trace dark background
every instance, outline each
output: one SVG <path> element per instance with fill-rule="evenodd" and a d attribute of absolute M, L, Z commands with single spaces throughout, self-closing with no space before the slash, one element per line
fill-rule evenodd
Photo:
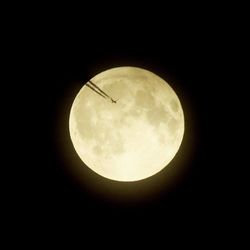
<path fill-rule="evenodd" d="M 229 112 L 227 108 L 228 100 L 227 89 L 231 87 L 225 76 L 227 72 L 232 70 L 230 65 L 235 52 L 228 53 L 228 40 L 234 25 L 221 9 L 210 9 L 202 8 L 198 11 L 188 12 L 184 9 L 173 12 L 164 6 L 145 10 L 116 6 L 121 12 L 102 12 L 100 6 L 98 12 L 85 8 L 83 14 L 71 13 L 71 15 L 55 10 L 45 16 L 33 14 L 17 28 L 18 43 L 13 44 L 14 55 L 11 60 L 18 66 L 16 72 L 23 85 L 16 85 L 17 102 L 14 106 L 19 111 L 15 120 L 20 126 L 17 160 L 19 168 L 13 199 L 15 206 L 11 207 L 21 227 L 26 224 L 31 229 L 44 228 L 48 231 L 55 232 L 78 228 L 91 234 L 104 234 L 109 238 L 112 234 L 131 235 L 162 235 L 167 237 L 169 231 L 186 234 L 198 238 L 222 237 L 221 232 L 225 233 L 234 222 L 235 195 L 231 188 L 229 174 L 232 162 L 225 157 L 225 143 L 229 128 L 224 124 Z M 82 168 L 82 178 L 68 169 L 72 166 L 80 170 L 82 163 L 75 153 L 69 138 L 68 125 L 68 118 L 71 105 L 75 96 L 86 81 L 102 71 L 114 67 L 127 65 L 141 67 L 152 71 L 162 77 L 173 87 L 180 99 L 184 110 L 185 120 L 185 136 L 180 150 L 170 166 L 180 167 L 181 171 L 173 172 L 164 170 L 151 178 L 135 183 L 121 183 L 103 179 L 87 168 Z M 12 208 L 19 207 L 18 211 Z M 212 227 L 212 236 L 209 232 Z M 169 176 L 173 176 L 173 182 Z"/>

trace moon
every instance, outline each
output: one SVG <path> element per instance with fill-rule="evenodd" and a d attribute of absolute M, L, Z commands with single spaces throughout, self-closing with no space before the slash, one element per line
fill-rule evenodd
<path fill-rule="evenodd" d="M 117 67 L 101 72 L 90 80 L 115 100 L 118 99 L 117 103 L 113 103 L 109 100 L 104 98 L 85 85 L 80 90 L 74 100 L 70 111 L 69 124 L 70 136 L 75 150 L 82 161 L 91 169 L 98 174 L 109 179 L 118 181 L 129 182 L 141 180 L 154 175 L 167 166 L 174 157 L 179 149 L 184 135 L 184 113 L 179 98 L 167 82 L 155 74 L 145 69 L 134 67 Z"/>

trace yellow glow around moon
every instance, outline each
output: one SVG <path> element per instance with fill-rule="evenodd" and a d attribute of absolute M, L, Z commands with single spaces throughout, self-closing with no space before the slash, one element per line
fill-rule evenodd
<path fill-rule="evenodd" d="M 73 103 L 70 114 L 69 125 L 71 139 L 75 149 L 80 158 L 87 166 L 100 175 L 110 179 L 121 181 L 137 181 L 152 176 L 164 168 L 173 159 L 179 148 L 184 134 L 184 117 L 182 108 L 179 99 L 171 87 L 162 79 L 158 76 L 144 69 L 132 67 L 119 67 L 102 72 L 91 79 L 95 84 L 115 100 L 118 99 L 117 103 L 113 103 L 99 95 L 85 85 L 78 93 Z"/>

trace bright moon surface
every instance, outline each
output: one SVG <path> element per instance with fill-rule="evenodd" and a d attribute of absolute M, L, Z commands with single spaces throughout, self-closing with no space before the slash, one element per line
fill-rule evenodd
<path fill-rule="evenodd" d="M 152 176 L 167 166 L 174 157 L 180 147 L 184 133 L 184 114 L 179 99 L 169 84 L 158 76 L 151 72 L 140 68 L 132 67 L 120 67 L 107 70 L 95 76 L 90 80 L 115 100 L 118 99 L 117 103 L 112 103 L 109 99 L 105 99 L 85 85 L 81 89 L 75 98 L 71 109 L 69 122 L 70 136 L 76 151 L 83 162 L 91 169 L 100 175 L 109 179 L 120 181 L 137 181 Z"/>

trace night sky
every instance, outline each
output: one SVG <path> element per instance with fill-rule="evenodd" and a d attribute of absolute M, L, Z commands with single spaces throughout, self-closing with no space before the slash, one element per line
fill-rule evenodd
<path fill-rule="evenodd" d="M 66 21 L 52 25 L 39 23 L 33 33 L 29 30 L 24 35 L 30 38 L 17 48 L 18 54 L 17 59 L 21 66 L 23 85 L 22 103 L 26 112 L 18 114 L 18 119 L 24 128 L 19 153 L 24 159 L 25 173 L 21 171 L 22 183 L 15 202 L 20 205 L 18 216 L 23 223 L 30 223 L 31 227 L 42 225 L 51 230 L 50 225 L 59 228 L 68 225 L 74 228 L 92 228 L 92 233 L 124 230 L 127 226 L 131 231 L 139 233 L 154 232 L 158 227 L 191 233 L 193 227 L 198 234 L 212 225 L 214 232 L 220 232 L 219 227 L 228 225 L 228 202 L 231 198 L 226 175 L 228 168 L 223 159 L 221 151 L 227 129 L 221 120 L 221 110 L 224 110 L 223 116 L 227 116 L 223 94 L 227 85 L 223 75 L 228 69 L 222 62 L 229 58 L 225 45 L 225 38 L 221 31 L 226 29 L 222 24 L 214 23 L 209 16 L 201 13 L 191 19 L 168 18 L 156 14 L 151 18 L 137 18 L 135 14 L 130 20 L 115 16 L 93 24 L 86 16 L 79 28 L 68 26 Z M 75 152 L 69 137 L 68 120 L 70 108 L 75 96 L 86 81 L 102 71 L 116 66 L 133 66 L 145 68 L 155 73 L 167 81 L 174 89 L 181 101 L 185 117 L 185 134 L 180 150 L 170 165 L 177 166 L 182 170 L 177 173 L 163 171 L 150 178 L 136 183 L 120 183 L 102 178 L 86 167 L 83 171 L 83 177 L 77 178 L 69 170 L 71 165 L 78 167 L 83 164 Z M 23 120 L 31 121 L 25 126 Z M 171 181 L 170 175 L 176 181 Z"/>

